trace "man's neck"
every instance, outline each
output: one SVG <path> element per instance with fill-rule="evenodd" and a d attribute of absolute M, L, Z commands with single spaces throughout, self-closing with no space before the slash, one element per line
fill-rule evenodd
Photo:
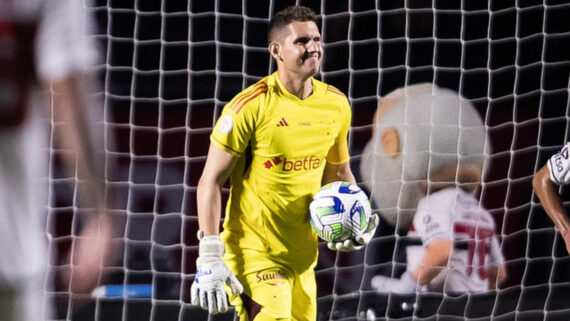
<path fill-rule="evenodd" d="M 313 92 L 312 77 L 302 78 L 297 75 L 293 75 L 286 72 L 280 72 L 278 69 L 278 76 L 281 82 L 287 91 L 302 100 L 310 96 Z"/>

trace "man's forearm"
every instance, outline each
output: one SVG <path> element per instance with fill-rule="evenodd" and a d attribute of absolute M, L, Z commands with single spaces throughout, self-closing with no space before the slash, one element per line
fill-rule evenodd
<path fill-rule="evenodd" d="M 348 161 L 347 163 L 336 165 L 328 163 L 326 165 L 323 176 L 323 184 L 327 184 L 336 181 L 343 181 L 348 182 L 352 184 L 356 184 L 356 181 L 350 169 Z"/>
<path fill-rule="evenodd" d="M 52 86 L 54 101 L 54 114 L 56 123 L 54 129 L 54 134 L 61 147 L 72 153 L 63 152 L 63 158 L 66 165 L 66 169 L 72 177 L 76 176 L 80 179 L 79 189 L 81 202 L 89 206 L 104 208 L 105 188 L 105 181 L 104 170 L 105 164 L 103 154 L 104 148 L 102 139 L 97 143 L 92 133 L 90 124 L 86 113 L 87 105 L 83 86 L 77 77 L 69 77 L 61 80 L 53 81 Z"/>
<path fill-rule="evenodd" d="M 533 187 L 545 211 L 554 223 L 556 227 L 562 234 L 566 234 L 570 229 L 570 221 L 566 215 L 562 201 L 556 189 L 556 185 L 550 180 L 549 174 L 547 166 L 543 166 L 535 175 L 532 182 Z"/>
<path fill-rule="evenodd" d="M 106 197 L 105 193 L 106 183 L 104 173 L 105 166 L 104 149 L 102 137 L 94 137 L 93 128 L 88 118 L 87 113 L 88 104 L 85 90 L 79 78 L 71 76 L 66 78 L 52 81 L 51 87 L 54 101 L 54 138 L 59 148 L 63 149 L 62 157 L 65 162 L 65 168 L 71 177 L 77 179 L 76 184 L 78 198 L 77 203 L 84 207 L 94 208 L 98 215 L 90 217 L 86 222 L 80 233 L 81 237 L 73 239 L 70 262 L 70 270 L 63 272 L 62 277 L 70 283 L 70 288 L 73 293 L 87 293 L 100 281 L 102 268 L 114 259 L 115 252 L 112 242 L 115 226 L 112 217 L 106 207 Z"/>
<path fill-rule="evenodd" d="M 430 283 L 432 279 L 436 277 L 447 264 L 448 261 L 453 252 L 453 244 L 451 240 L 443 239 L 442 240 L 438 240 L 431 243 L 427 246 L 425 254 L 422 261 L 412 273 L 412 277 L 419 282 L 420 285 L 425 285 Z"/>
<path fill-rule="evenodd" d="M 219 235 L 219 226 L 221 214 L 221 187 L 213 183 L 206 183 L 201 180 L 200 181 L 197 188 L 197 202 L 199 226 L 200 230 L 204 232 L 204 235 Z"/>
<path fill-rule="evenodd" d="M 219 234 L 221 213 L 222 196 L 222 188 L 230 175 L 238 159 L 231 154 L 221 149 L 212 143 L 209 148 L 207 159 L 204 169 L 197 186 L 197 207 L 200 230 L 204 232 L 204 235 L 215 235 Z"/>

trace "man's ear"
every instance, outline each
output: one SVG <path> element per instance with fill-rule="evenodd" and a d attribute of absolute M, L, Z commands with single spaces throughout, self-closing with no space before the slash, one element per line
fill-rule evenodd
<path fill-rule="evenodd" d="M 280 44 L 277 42 L 273 42 L 269 44 L 268 48 L 271 55 L 274 59 L 279 61 L 283 61 L 280 50 Z"/>
<path fill-rule="evenodd" d="M 383 149 L 387 155 L 394 159 L 398 157 L 401 151 L 400 137 L 398 131 L 395 127 L 391 127 L 382 131 L 381 136 L 381 144 Z"/>

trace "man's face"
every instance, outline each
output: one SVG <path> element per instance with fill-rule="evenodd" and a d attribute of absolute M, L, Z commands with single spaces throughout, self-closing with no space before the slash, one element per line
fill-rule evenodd
<path fill-rule="evenodd" d="M 281 43 L 282 51 L 283 65 L 287 70 L 304 75 L 312 76 L 319 72 L 323 53 L 323 46 L 320 33 L 316 24 L 312 21 L 302 22 L 294 21 L 287 26 L 288 30 L 288 34 Z"/>

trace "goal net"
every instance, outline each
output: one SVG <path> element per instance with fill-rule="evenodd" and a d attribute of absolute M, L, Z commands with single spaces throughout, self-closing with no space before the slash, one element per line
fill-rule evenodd
<path fill-rule="evenodd" d="M 188 1 L 98 0 L 86 6 L 98 23 L 98 32 L 92 36 L 104 50 L 105 61 L 96 67 L 103 85 L 100 94 L 104 116 L 107 161 L 118 169 L 107 177 L 113 212 L 121 227 L 115 241 L 122 255 L 106 269 L 106 284 L 119 286 L 146 285 L 151 293 L 133 291 L 102 295 L 80 305 L 71 300 L 67 286 L 56 279 L 47 294 L 56 305 L 52 320 L 234 320 L 234 311 L 213 317 L 189 304 L 190 286 L 194 278 L 197 241 L 196 186 L 205 162 L 210 132 L 223 107 L 236 93 L 275 70 L 275 65 L 267 51 L 266 27 L 272 14 L 292 3 L 309 6 L 320 16 L 325 52 L 320 79 L 344 91 L 351 104 L 353 115 L 349 139 L 352 169 L 361 187 L 371 192 L 360 171 L 361 157 L 373 134 L 373 117 L 380 97 L 405 86 L 428 82 L 455 91 L 472 104 L 483 121 L 489 144 L 489 167 L 480 191 L 481 202 L 493 216 L 508 274 L 506 281 L 494 292 L 472 294 L 446 295 L 432 292 L 406 295 L 374 292 L 369 281 L 376 274 L 398 277 L 405 269 L 406 230 L 383 221 L 369 247 L 354 253 L 333 253 L 321 242 L 317 272 L 319 320 L 405 319 L 494 320 L 567 320 L 570 315 L 570 262 L 562 240 L 538 202 L 531 185 L 532 176 L 569 138 L 570 4 L 562 0 L 524 1 L 325 1 Z M 70 265 L 58 255 L 75 236 L 84 215 L 73 203 L 73 191 L 62 173 L 49 177 L 53 196 L 49 207 L 48 226 L 52 273 Z M 568 188 L 560 187 L 563 199 L 568 199 Z M 224 189 L 224 202 L 230 190 Z"/>

